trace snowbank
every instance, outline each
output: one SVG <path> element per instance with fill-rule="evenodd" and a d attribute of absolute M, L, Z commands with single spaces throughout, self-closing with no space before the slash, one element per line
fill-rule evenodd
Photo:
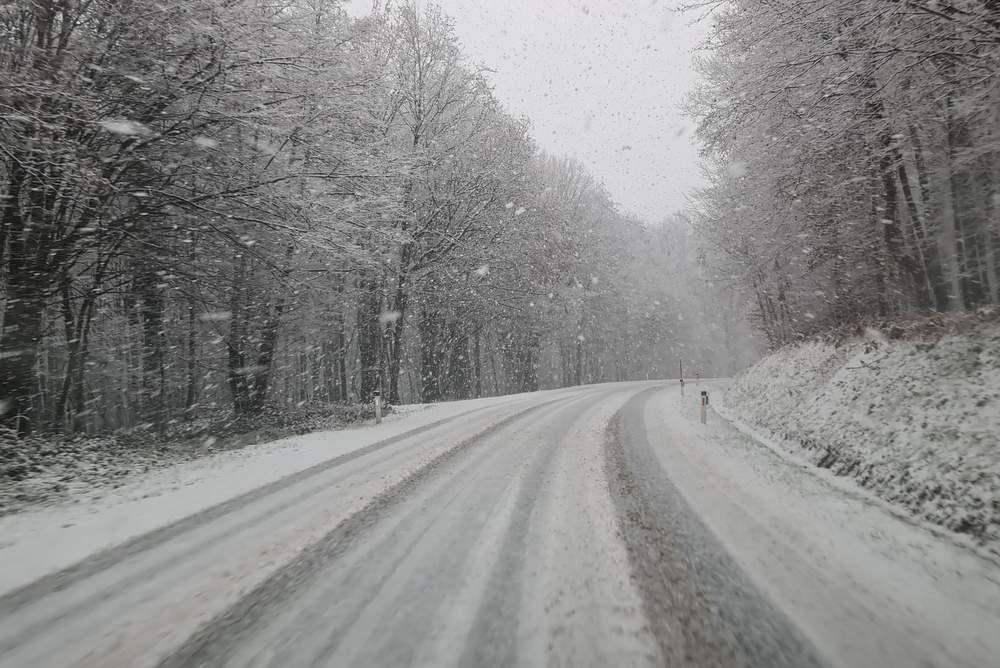
<path fill-rule="evenodd" d="M 102 436 L 91 437 L 79 435 L 35 435 L 20 441 L 8 430 L 0 431 L 0 516 L 20 511 L 33 506 L 55 503 L 98 488 L 118 488 L 136 476 L 224 452 L 291 436 L 343 428 L 361 423 L 370 417 L 370 409 L 361 405 L 317 404 L 298 408 L 270 407 L 254 416 L 234 417 L 223 412 L 200 419 L 174 425 L 167 433 L 161 435 L 144 428 Z"/>
<path fill-rule="evenodd" d="M 811 341 L 770 355 L 735 380 L 724 392 L 724 411 L 779 441 L 787 450 L 803 452 L 813 464 L 853 478 L 880 498 L 903 507 L 920 518 L 973 537 L 996 553 L 1000 548 L 1000 323 L 980 323 L 959 333 L 923 329 L 911 340 L 891 340 L 874 330 L 839 343 Z M 906 335 L 896 327 L 893 335 Z"/>

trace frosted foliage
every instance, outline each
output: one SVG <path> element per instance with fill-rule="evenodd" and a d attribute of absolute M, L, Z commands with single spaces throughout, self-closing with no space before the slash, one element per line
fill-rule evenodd
<path fill-rule="evenodd" d="M 107 3 L 51 3 L 51 15 L 15 1 L 0 17 L 0 31 L 14 42 L 0 53 L 4 89 L 13 95 L 1 125 L 3 329 L 0 339 L 0 424 L 25 436 L 33 430 L 78 433 L 136 432 L 166 439 L 201 419 L 225 428 L 339 404 L 366 404 L 378 389 L 389 403 L 454 399 L 612 380 L 659 378 L 674 374 L 679 357 L 714 374 L 741 367 L 755 354 L 740 304 L 711 289 L 687 246 L 686 222 L 650 226 L 623 209 L 582 163 L 540 151 L 527 120 L 503 108 L 487 69 L 472 65 L 450 17 L 432 3 L 386 3 L 355 17 L 333 0 L 293 0 L 268 13 L 254 3 L 168 0 L 133 13 Z M 725 306 L 707 310 L 704 301 L 719 299 Z"/>
<path fill-rule="evenodd" d="M 707 158 L 708 186 L 694 197 L 691 210 L 709 266 L 749 299 L 757 325 L 775 347 L 846 324 L 878 318 L 902 318 L 944 311 L 968 311 L 1000 302 L 1000 246 L 995 191 L 1000 165 L 996 130 L 1000 117 L 1000 31 L 995 2 L 877 2 L 775 3 L 751 0 L 714 4 L 711 50 L 702 64 L 703 81 L 689 102 Z"/>

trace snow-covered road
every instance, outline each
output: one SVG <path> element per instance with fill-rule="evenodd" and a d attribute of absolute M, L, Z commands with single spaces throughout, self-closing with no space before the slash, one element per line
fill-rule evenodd
<path fill-rule="evenodd" d="M 695 394 L 661 382 L 602 385 L 433 407 L 358 430 L 320 434 L 221 458 L 138 481 L 110 498 L 0 519 L 0 666 L 380 666 L 385 665 L 992 666 L 1000 653 L 1000 567 L 752 441 L 713 415 L 708 425 L 698 423 Z"/>

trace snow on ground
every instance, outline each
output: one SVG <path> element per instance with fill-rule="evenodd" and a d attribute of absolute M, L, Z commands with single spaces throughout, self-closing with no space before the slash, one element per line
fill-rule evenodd
<path fill-rule="evenodd" d="M 706 426 L 699 423 L 696 392 L 682 399 L 675 393 L 662 395 L 647 406 L 647 430 L 666 471 L 693 508 L 752 578 L 806 634 L 833 666 L 995 666 L 1000 646 L 996 631 L 1000 622 L 1000 564 L 901 518 L 860 490 L 844 493 L 848 481 L 765 446 L 734 428 L 712 410 Z M 718 408 L 716 397 L 726 381 L 701 384 L 711 392 L 712 406 Z"/>
<path fill-rule="evenodd" d="M 722 408 L 729 415 L 775 441 L 790 452 L 804 453 L 811 463 L 851 478 L 883 500 L 900 506 L 924 520 L 973 537 L 996 555 L 1000 552 L 1000 325 L 982 324 L 962 333 L 926 334 L 911 340 L 890 340 L 874 330 L 840 343 L 810 342 L 776 352 L 745 372 L 726 389 Z"/>
<path fill-rule="evenodd" d="M 51 505 L 97 488 L 119 487 L 136 475 L 248 446 L 313 432 L 334 430 L 361 423 L 371 415 L 371 406 L 315 403 L 301 406 L 268 406 L 252 415 L 236 416 L 225 410 L 208 411 L 192 420 L 171 421 L 162 432 L 153 431 L 152 425 L 143 425 L 109 434 L 35 434 L 21 440 L 8 429 L 0 430 L 0 516 L 43 505 Z"/>
<path fill-rule="evenodd" d="M 343 430 L 319 432 L 233 450 L 134 476 L 118 488 L 101 487 L 90 491 L 77 490 L 66 502 L 54 506 L 29 510 L 0 518 L 0 594 L 47 574 L 69 566 L 93 554 L 320 463 L 417 428 L 473 410 L 517 401 L 525 395 L 453 402 L 428 406 L 402 407 L 378 425 L 371 423 Z"/>

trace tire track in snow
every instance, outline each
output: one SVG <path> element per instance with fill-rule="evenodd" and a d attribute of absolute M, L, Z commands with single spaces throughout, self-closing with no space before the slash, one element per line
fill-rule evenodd
<path fill-rule="evenodd" d="M 245 595 L 234 605 L 206 624 L 187 641 L 159 663 L 160 668 L 185 668 L 193 666 L 213 666 L 223 664 L 230 648 L 239 646 L 241 638 L 294 598 L 301 589 L 309 585 L 315 573 L 350 549 L 363 535 L 389 512 L 402 505 L 416 489 L 471 449 L 496 433 L 537 412 L 557 404 L 577 399 L 579 395 L 575 394 L 538 404 L 497 421 L 484 430 L 450 448 L 375 497 L 361 510 L 340 523 L 322 538 L 307 548 L 294 560 L 281 568 Z"/>
<path fill-rule="evenodd" d="M 446 665 L 464 649 L 458 665 L 511 665 L 517 646 L 521 582 L 524 571 L 526 526 L 538 496 L 538 486 L 551 463 L 555 440 L 551 438 L 551 415 L 573 411 L 578 414 L 602 398 L 597 394 L 572 399 L 549 411 L 541 411 L 493 435 L 488 447 L 485 442 L 453 465 L 433 484 L 421 489 L 419 496 L 408 498 L 405 507 L 386 516 L 374 533 L 365 536 L 363 552 L 345 556 L 345 564 L 335 563 L 324 572 L 340 584 L 325 588 L 314 602 L 327 609 L 334 600 L 342 610 L 338 621 L 325 616 L 317 629 L 327 636 L 318 651 L 293 659 L 278 652 L 273 667 L 309 659 L 310 665 Z M 432 649 L 425 645 L 435 633 L 433 620 L 439 615 L 457 612 L 448 597 L 468 592 L 470 573 L 462 568 L 485 569 L 478 593 L 463 611 L 469 627 L 452 636 L 452 644 Z M 486 639 L 478 634 L 481 609 L 502 598 L 503 603 L 490 618 L 494 629 L 502 627 L 497 635 Z M 499 512 L 504 521 L 493 524 L 494 534 L 485 537 L 486 523 L 478 518 L 495 513 L 506 501 L 510 507 Z M 488 559 L 470 564 L 483 538 L 492 546 Z M 492 660 L 471 660 L 469 649 L 485 647 Z M 296 619 L 311 615 L 300 601 Z M 353 604 L 342 605 L 346 594 Z M 346 576 L 344 566 L 355 573 Z M 424 663 L 417 657 L 424 652 Z"/>
<path fill-rule="evenodd" d="M 549 474 L 559 450 L 559 439 L 550 438 L 531 462 L 526 472 L 522 474 L 521 483 L 504 536 L 485 590 L 487 594 L 475 613 L 464 652 L 459 662 L 460 666 L 508 666 L 517 664 L 517 651 L 518 613 L 522 603 L 522 583 L 531 515 L 535 512 L 545 477 Z M 569 424 L 564 424 L 562 430 L 568 430 Z"/>
<path fill-rule="evenodd" d="M 605 466 L 629 559 L 649 622 L 660 647 L 662 658 L 666 666 L 793 668 L 810 668 L 824 665 L 796 627 L 752 586 L 747 576 L 685 501 L 657 460 L 645 425 L 644 412 L 647 401 L 663 388 L 652 388 L 636 395 L 618 412 L 607 428 L 605 446 Z"/>
<path fill-rule="evenodd" d="M 354 460 L 445 425 L 453 421 L 495 407 L 486 406 L 426 424 L 312 466 L 232 498 L 228 500 L 102 551 L 73 565 L 34 581 L 0 596 L 0 617 L 16 614 L 19 610 L 53 592 L 60 591 L 110 568 L 136 555 L 151 550 L 181 534 L 194 530 L 264 497 L 297 484 Z"/>

